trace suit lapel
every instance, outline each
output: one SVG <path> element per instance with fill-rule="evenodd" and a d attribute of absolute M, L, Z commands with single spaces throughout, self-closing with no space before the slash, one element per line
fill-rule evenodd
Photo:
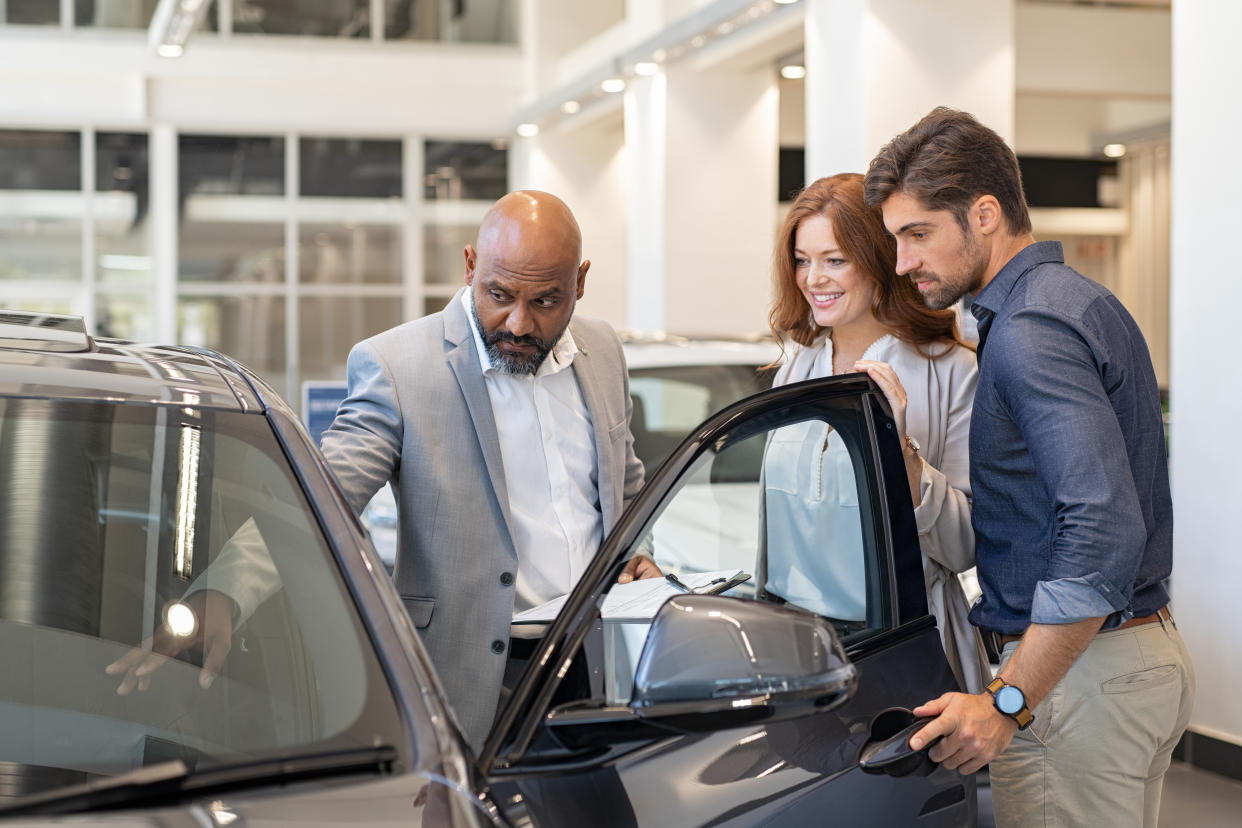
<path fill-rule="evenodd" d="M 571 330 L 579 352 L 574 359 L 572 367 L 586 406 L 591 418 L 597 459 L 598 495 L 604 527 L 612 526 L 617 516 L 613 512 L 613 489 L 618 478 L 614 473 L 608 429 L 609 425 L 603 391 L 598 371 L 593 369 L 591 351 L 581 331 L 571 322 Z"/>
<path fill-rule="evenodd" d="M 462 306 L 459 292 L 443 312 L 447 362 L 456 379 L 467 406 L 484 459 L 487 473 L 513 547 L 513 535 L 508 498 L 498 433 L 473 334 L 465 310 Z"/>

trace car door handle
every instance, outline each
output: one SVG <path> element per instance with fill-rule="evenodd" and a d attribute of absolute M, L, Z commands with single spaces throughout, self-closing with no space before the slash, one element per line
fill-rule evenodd
<path fill-rule="evenodd" d="M 909 709 L 897 707 L 881 711 L 872 719 L 868 739 L 859 751 L 858 763 L 864 772 L 898 777 L 910 775 L 926 776 L 934 771 L 937 765 L 928 754 L 929 749 L 939 741 L 939 736 L 923 749 L 915 750 L 908 745 L 910 737 L 935 717 L 916 717 Z"/>

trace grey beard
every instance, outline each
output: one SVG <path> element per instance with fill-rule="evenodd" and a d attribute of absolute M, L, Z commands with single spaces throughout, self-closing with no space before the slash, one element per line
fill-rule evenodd
<path fill-rule="evenodd" d="M 547 356 L 549 351 L 538 345 L 536 350 L 527 356 L 508 354 L 502 351 L 498 346 L 499 338 L 488 342 L 486 335 L 484 341 L 490 364 L 499 372 L 508 375 L 534 375 Z"/>
<path fill-rule="evenodd" d="M 471 312 L 475 325 L 483 340 L 490 365 L 499 372 L 508 375 L 534 375 L 549 353 L 552 347 L 536 337 L 531 336 L 515 337 L 502 331 L 492 332 L 487 330 L 481 322 L 472 303 Z M 497 346 L 500 341 L 522 342 L 534 345 L 536 350 L 527 356 L 506 354 Z"/>

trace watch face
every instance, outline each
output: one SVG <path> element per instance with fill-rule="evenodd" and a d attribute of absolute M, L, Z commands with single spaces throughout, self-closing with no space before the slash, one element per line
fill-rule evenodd
<path fill-rule="evenodd" d="M 1025 704 L 1024 694 L 1017 687 L 1009 686 L 1004 686 L 997 691 L 995 695 L 995 703 L 997 708 L 1003 713 L 1010 715 L 1017 714 Z"/>

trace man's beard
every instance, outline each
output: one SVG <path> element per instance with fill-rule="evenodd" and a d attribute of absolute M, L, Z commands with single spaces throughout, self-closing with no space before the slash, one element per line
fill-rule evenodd
<path fill-rule="evenodd" d="M 538 369 L 552 349 L 553 344 L 532 335 L 516 336 L 506 331 L 489 331 L 482 324 L 476 312 L 472 307 L 472 315 L 483 340 L 490 363 L 499 372 L 512 375 L 533 375 Z M 501 341 L 533 346 L 534 350 L 527 354 L 505 352 L 498 346 Z"/>
<path fill-rule="evenodd" d="M 918 270 L 906 274 L 913 284 L 925 280 L 931 283 L 928 289 L 921 292 L 924 300 L 928 307 L 934 310 L 942 310 L 950 307 L 967 293 L 975 293 L 980 289 L 987 264 L 987 259 L 982 250 L 982 246 L 965 233 L 958 255 L 958 259 L 960 270 L 950 275 L 942 275 L 926 270 Z"/>

